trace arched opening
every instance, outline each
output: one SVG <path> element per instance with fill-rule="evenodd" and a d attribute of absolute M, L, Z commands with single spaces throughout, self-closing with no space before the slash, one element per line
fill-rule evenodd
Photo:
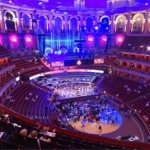
<path fill-rule="evenodd" d="M 44 16 L 40 16 L 39 19 L 39 28 L 41 32 L 45 32 L 46 30 L 46 18 Z"/>
<path fill-rule="evenodd" d="M 55 25 L 54 29 L 58 31 L 62 30 L 62 19 L 60 17 L 56 17 L 55 20 Z"/>
<path fill-rule="evenodd" d="M 5 29 L 9 32 L 14 32 L 15 30 L 15 23 L 14 19 L 15 19 L 13 14 L 10 12 L 6 12 L 5 16 L 6 18 L 6 28 L 8 29 Z"/>
<path fill-rule="evenodd" d="M 124 15 L 119 15 L 116 19 L 117 24 L 116 25 L 116 33 L 124 33 L 126 29 L 126 16 Z"/>
<path fill-rule="evenodd" d="M 24 30 L 28 30 L 30 27 L 30 19 L 29 15 L 25 14 L 22 16 L 23 20 L 23 28 Z"/>
<path fill-rule="evenodd" d="M 86 21 L 86 29 L 89 33 L 92 29 L 93 27 L 93 18 L 87 18 Z"/>
<path fill-rule="evenodd" d="M 144 15 L 140 13 L 136 14 L 133 18 L 133 24 L 132 33 L 142 33 L 144 28 L 144 24 L 143 23 L 144 19 Z"/>
<path fill-rule="evenodd" d="M 74 31 L 78 30 L 77 29 L 77 20 L 74 16 L 72 19 L 71 17 L 70 24 L 70 29 Z"/>
<path fill-rule="evenodd" d="M 109 27 L 109 22 L 110 20 L 108 16 L 103 16 L 100 20 L 100 24 L 99 22 L 100 26 L 100 32 L 105 33 L 109 32 L 110 26 Z"/>

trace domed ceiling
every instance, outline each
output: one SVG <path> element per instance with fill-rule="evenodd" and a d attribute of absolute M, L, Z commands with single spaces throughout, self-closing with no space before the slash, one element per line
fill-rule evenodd
<path fill-rule="evenodd" d="M 85 9 L 86 7 L 89 8 L 101 8 L 103 9 L 107 7 L 107 0 L 100 0 L 102 1 L 96 0 L 0 0 L 0 2 L 7 3 L 22 5 L 24 6 L 25 5 L 35 8 L 53 9 L 57 9 L 61 7 L 63 7 L 65 9 L 67 7 L 71 7 L 75 9 L 74 4 L 77 3 L 75 4 L 80 4 L 85 5 Z"/>
<path fill-rule="evenodd" d="M 23 7 L 30 7 L 34 9 L 43 9 L 60 13 L 72 13 L 70 14 L 76 13 L 81 11 L 87 13 L 89 12 L 89 10 L 107 11 L 114 10 L 118 8 L 122 9 L 118 11 L 126 10 L 124 11 L 128 10 L 129 7 L 135 7 L 138 9 L 144 6 L 144 10 L 145 8 L 145 6 L 149 8 L 150 4 L 150 0 L 0 0 L 0 2 L 5 3 L 7 3 L 12 5 L 16 5 L 16 4 Z"/>

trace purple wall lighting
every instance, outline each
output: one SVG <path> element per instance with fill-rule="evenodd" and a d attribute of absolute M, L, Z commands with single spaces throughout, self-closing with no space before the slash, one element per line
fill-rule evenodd
<path fill-rule="evenodd" d="M 3 44 L 4 40 L 3 42 L 3 37 L 4 36 L 0 35 L 0 46 L 1 44 L 3 47 L 4 42 Z"/>
<path fill-rule="evenodd" d="M 24 36 L 25 46 L 27 48 L 33 48 L 33 44 L 34 46 L 33 41 L 33 37 L 30 35 L 26 35 Z"/>
<path fill-rule="evenodd" d="M 119 34 L 120 35 L 116 35 L 115 39 L 115 43 L 117 47 L 119 47 L 123 44 L 125 37 L 124 36 Z"/>
<path fill-rule="evenodd" d="M 12 34 L 10 35 L 9 36 L 10 48 L 13 49 L 20 47 L 19 46 L 19 40 L 17 35 L 13 34 Z"/>
<path fill-rule="evenodd" d="M 94 37 L 90 36 L 88 38 L 88 42 L 93 42 L 94 41 Z"/>
<path fill-rule="evenodd" d="M 94 43 L 95 39 L 94 41 L 94 36 L 90 35 L 87 37 L 87 43 L 88 47 L 94 47 Z"/>
<path fill-rule="evenodd" d="M 105 35 L 102 35 L 100 38 L 99 43 L 100 41 L 99 45 L 100 43 L 100 47 L 105 47 L 107 43 L 107 38 L 109 38 Z"/>

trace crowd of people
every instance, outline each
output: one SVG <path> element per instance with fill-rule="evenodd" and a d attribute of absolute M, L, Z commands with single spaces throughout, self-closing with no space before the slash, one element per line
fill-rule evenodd
<path fill-rule="evenodd" d="M 69 77 L 67 76 L 68 77 L 63 76 L 53 77 L 50 78 L 46 77 L 43 78 L 38 81 L 37 82 L 41 85 L 48 88 L 49 89 L 55 94 L 59 95 L 59 99 L 70 98 L 82 96 L 94 95 L 96 93 L 95 91 L 94 84 L 91 82 L 94 80 L 94 76 L 92 75 L 87 75 L 82 77 L 70 75 Z"/>
<path fill-rule="evenodd" d="M 56 108 L 57 116 L 58 119 L 61 123 L 62 127 L 66 128 L 70 127 L 72 122 L 76 122 L 79 121 L 81 125 L 81 127 L 84 127 L 86 123 L 87 124 L 97 122 L 95 123 L 99 126 L 101 123 L 104 124 L 118 125 L 120 122 L 120 117 L 119 113 L 116 113 L 117 111 L 114 105 L 111 103 L 113 100 L 111 97 L 105 94 L 101 94 L 101 95 L 95 97 L 95 99 L 90 100 L 78 101 L 64 102 L 56 104 Z"/>
<path fill-rule="evenodd" d="M 55 127 L 52 131 L 46 126 L 40 126 L 42 125 L 38 123 L 33 127 L 26 126 L 23 124 L 16 123 L 14 117 L 11 115 L 6 114 L 2 109 L 0 112 L 0 122 L 1 126 L 0 131 L 0 139 L 1 139 L 7 142 L 13 142 L 15 139 L 14 135 L 18 134 L 25 138 L 29 138 L 36 139 L 38 144 L 40 145 L 40 141 L 45 141 L 43 142 L 51 143 L 54 138 L 55 138 L 56 134 L 56 130 Z M 13 132 L 14 134 L 11 133 Z M 4 126 L 4 130 L 3 128 Z"/>

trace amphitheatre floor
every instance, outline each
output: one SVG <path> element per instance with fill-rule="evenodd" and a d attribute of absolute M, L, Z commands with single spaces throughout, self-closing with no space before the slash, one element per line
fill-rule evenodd
<path fill-rule="evenodd" d="M 112 132 L 116 130 L 120 127 L 120 125 L 116 125 L 106 124 L 101 123 L 101 122 L 97 124 L 96 122 L 88 124 L 88 123 L 84 125 L 86 126 L 82 127 L 82 125 L 79 121 L 71 124 L 75 129 L 76 129 L 80 131 L 92 134 L 104 134 Z M 102 128 L 102 130 L 101 132 L 98 128 L 100 124 Z"/>

